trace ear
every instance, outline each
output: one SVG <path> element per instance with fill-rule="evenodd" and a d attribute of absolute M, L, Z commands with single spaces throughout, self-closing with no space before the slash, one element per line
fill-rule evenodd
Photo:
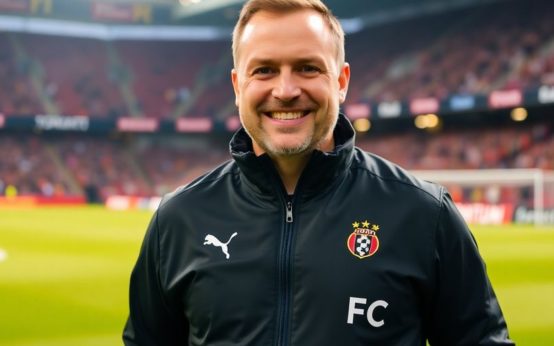
<path fill-rule="evenodd" d="M 350 77 L 350 68 L 349 64 L 345 62 L 340 71 L 339 72 L 338 80 L 339 86 L 339 100 L 341 104 L 345 101 L 348 89 Z"/>
<path fill-rule="evenodd" d="M 234 91 L 235 95 L 235 104 L 238 108 L 239 104 L 239 96 L 240 92 L 238 84 L 238 74 L 236 69 L 234 67 L 231 71 L 231 78 Z"/>

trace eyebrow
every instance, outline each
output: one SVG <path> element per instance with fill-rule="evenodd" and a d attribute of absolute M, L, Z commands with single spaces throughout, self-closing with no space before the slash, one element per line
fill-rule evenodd
<path fill-rule="evenodd" d="M 320 57 L 316 56 L 308 56 L 297 59 L 294 59 L 293 62 L 294 65 L 310 64 L 318 63 L 316 64 L 325 64 L 325 60 Z M 254 58 L 248 62 L 246 66 L 250 67 L 253 65 L 270 65 L 268 66 L 274 65 L 278 63 L 278 59 L 268 58 Z"/>
<path fill-rule="evenodd" d="M 256 58 L 249 60 L 246 66 L 257 65 L 272 65 L 276 63 L 275 59 L 267 58 Z"/>
<path fill-rule="evenodd" d="M 325 65 L 325 60 L 319 57 L 315 56 L 311 57 L 310 57 L 299 59 L 296 63 L 303 64 L 320 63 L 324 63 Z"/>

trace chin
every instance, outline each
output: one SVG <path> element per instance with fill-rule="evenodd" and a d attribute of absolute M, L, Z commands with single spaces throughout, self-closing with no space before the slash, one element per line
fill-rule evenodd
<path fill-rule="evenodd" d="M 310 151 L 310 149 L 313 149 L 310 143 L 302 142 L 297 145 L 292 145 L 289 143 L 285 145 L 270 145 L 268 148 L 268 152 L 272 153 L 276 155 L 296 155 L 304 153 Z"/>

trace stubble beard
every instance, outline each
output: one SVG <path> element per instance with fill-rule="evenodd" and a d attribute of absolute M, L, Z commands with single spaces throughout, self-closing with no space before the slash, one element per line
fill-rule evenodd
<path fill-rule="evenodd" d="M 272 157 L 285 156 L 291 156 L 303 154 L 314 149 L 317 146 L 312 144 L 314 133 L 312 132 L 303 139 L 302 142 L 294 146 L 290 146 L 285 144 L 279 144 L 274 143 L 273 139 L 263 128 L 263 127 L 260 121 L 254 129 L 248 129 L 247 127 L 243 126 L 250 138 L 267 154 Z"/>
<path fill-rule="evenodd" d="M 313 134 L 308 135 L 302 142 L 295 146 L 279 146 L 275 145 L 270 140 L 263 144 L 267 148 L 264 148 L 269 155 L 280 156 L 288 156 L 299 155 L 313 150 L 315 146 L 311 145 L 313 137 Z"/>
<path fill-rule="evenodd" d="M 314 150 L 320 149 L 322 143 L 330 132 L 335 128 L 337 119 L 326 127 L 326 124 L 320 124 L 326 128 L 320 129 L 321 133 L 317 134 L 318 130 L 317 128 L 313 129 L 310 133 L 305 136 L 301 142 L 294 146 L 284 145 L 278 145 L 272 141 L 271 136 L 266 133 L 261 124 L 261 121 L 258 125 L 258 129 L 257 133 L 261 135 L 257 144 L 270 156 L 299 156 L 308 154 Z M 319 135 L 322 138 L 314 138 Z M 314 139 L 318 139 L 315 142 Z"/>

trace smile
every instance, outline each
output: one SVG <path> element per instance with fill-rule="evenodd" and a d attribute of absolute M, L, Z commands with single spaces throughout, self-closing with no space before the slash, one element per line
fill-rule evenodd
<path fill-rule="evenodd" d="M 264 114 L 266 115 L 273 119 L 280 120 L 292 120 L 299 119 L 309 114 L 309 111 L 296 111 L 292 112 L 268 112 Z"/>

